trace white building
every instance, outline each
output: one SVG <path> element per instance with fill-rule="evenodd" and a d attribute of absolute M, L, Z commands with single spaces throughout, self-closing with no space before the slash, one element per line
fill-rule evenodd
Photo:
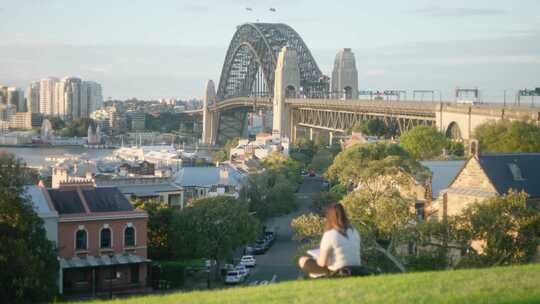
<path fill-rule="evenodd" d="M 280 139 L 272 136 L 271 134 L 261 133 L 256 136 L 256 141 L 250 141 L 246 139 L 240 140 L 239 141 L 238 145 L 230 150 L 231 161 L 244 161 L 254 156 L 258 159 L 263 159 L 273 152 L 276 151 L 288 156 L 290 144 L 287 137 Z"/>
<path fill-rule="evenodd" d="M 42 187 L 36 186 L 29 186 L 25 187 L 26 194 L 28 194 L 32 203 L 34 210 L 37 214 L 43 221 L 47 239 L 54 242 L 56 246 L 58 243 L 58 222 L 59 216 L 58 214 L 52 205 L 46 198 Z"/>
<path fill-rule="evenodd" d="M 56 100 L 56 83 L 58 82 L 58 78 L 50 77 L 41 80 L 40 83 L 39 96 L 40 100 L 39 105 L 40 112 L 45 115 L 54 115 L 54 108 Z"/>

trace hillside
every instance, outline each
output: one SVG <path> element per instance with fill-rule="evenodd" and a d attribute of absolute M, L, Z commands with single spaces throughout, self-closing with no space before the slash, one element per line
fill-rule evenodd
<path fill-rule="evenodd" d="M 151 296 L 122 299 L 111 301 L 96 301 L 87 303 L 127 303 L 131 304 L 150 303 L 300 303 L 452 303 L 540 303 L 540 264 L 486 269 L 417 273 L 359 278 L 295 281 L 266 286 L 233 288 L 223 290 L 168 294 L 163 296 Z"/>

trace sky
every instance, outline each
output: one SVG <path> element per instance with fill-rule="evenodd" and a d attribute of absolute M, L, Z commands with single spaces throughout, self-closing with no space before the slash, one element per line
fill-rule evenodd
<path fill-rule="evenodd" d="M 0 0 L 0 84 L 25 88 L 30 81 L 50 76 L 77 76 L 102 83 L 104 98 L 201 98 L 206 79 L 213 79 L 217 84 L 229 43 L 238 25 L 255 21 L 287 23 L 297 31 L 310 49 L 323 73 L 331 75 L 334 56 L 339 49 L 349 47 L 355 52 L 360 89 L 430 89 L 442 91 L 445 99 L 450 97 L 454 87 L 478 87 L 486 100 L 501 100 L 506 89 L 509 100 L 516 89 L 540 87 L 540 0 L 455 0 L 451 1 L 419 0 L 395 1 L 339 0 L 200 0 L 196 1 L 174 0 L 100 0 L 84 1 L 62 0 Z"/>

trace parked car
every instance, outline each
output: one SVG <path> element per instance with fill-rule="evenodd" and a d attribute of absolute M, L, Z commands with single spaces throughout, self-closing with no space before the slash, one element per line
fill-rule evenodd
<path fill-rule="evenodd" d="M 265 253 L 267 249 L 268 248 L 266 248 L 262 245 L 254 245 L 253 247 L 252 254 L 256 255 L 260 255 Z"/>
<path fill-rule="evenodd" d="M 256 266 L 256 259 L 251 255 L 244 255 L 240 260 L 240 265 L 243 265 L 247 267 L 252 267 Z"/>
<path fill-rule="evenodd" d="M 254 249 L 255 245 L 249 245 L 244 248 L 244 254 L 249 255 L 255 254 L 254 253 Z"/>
<path fill-rule="evenodd" d="M 232 264 L 224 264 L 221 268 L 221 272 L 220 272 L 222 276 L 226 276 L 227 272 L 233 270 L 235 266 Z"/>
<path fill-rule="evenodd" d="M 245 265 L 236 265 L 233 271 L 238 271 L 242 276 L 247 277 L 249 275 L 250 271 Z"/>
<path fill-rule="evenodd" d="M 263 253 L 267 251 L 269 248 L 270 247 L 268 242 L 265 240 L 257 240 L 254 247 L 256 251 L 260 251 L 262 248 Z"/>
<path fill-rule="evenodd" d="M 228 284 L 237 284 L 243 282 L 245 278 L 245 276 L 242 276 L 239 271 L 236 271 L 235 270 L 227 272 L 227 274 L 225 278 L 225 283 Z"/>

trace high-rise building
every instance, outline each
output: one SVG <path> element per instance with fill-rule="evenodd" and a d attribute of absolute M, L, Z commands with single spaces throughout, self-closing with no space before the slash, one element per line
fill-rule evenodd
<path fill-rule="evenodd" d="M 27 111 L 33 113 L 40 113 L 40 106 L 39 108 L 40 100 L 40 82 L 38 81 L 33 81 L 27 88 L 26 93 L 27 107 Z"/>
<path fill-rule="evenodd" d="M 26 108 L 24 96 L 24 92 L 18 88 L 14 87 L 9 87 L 7 90 L 7 104 L 13 105 L 16 109 L 17 112 L 26 112 Z"/>
<path fill-rule="evenodd" d="M 100 84 L 96 82 L 92 81 L 84 81 L 85 84 L 88 89 L 88 95 L 87 93 L 88 99 L 88 113 L 90 113 L 102 107 L 103 103 L 102 88 Z"/>
<path fill-rule="evenodd" d="M 88 117 L 81 114 L 81 108 L 82 92 L 83 90 L 82 85 L 82 81 L 80 78 L 72 77 L 66 77 L 56 84 L 56 89 L 57 99 L 56 103 L 57 105 L 55 109 L 54 114 L 65 118 L 71 118 Z"/>
<path fill-rule="evenodd" d="M 45 115 L 53 115 L 56 101 L 57 97 L 56 83 L 59 82 L 57 78 L 50 77 L 41 80 L 40 83 L 40 93 L 39 91 L 40 102 L 39 104 L 40 112 Z"/>

